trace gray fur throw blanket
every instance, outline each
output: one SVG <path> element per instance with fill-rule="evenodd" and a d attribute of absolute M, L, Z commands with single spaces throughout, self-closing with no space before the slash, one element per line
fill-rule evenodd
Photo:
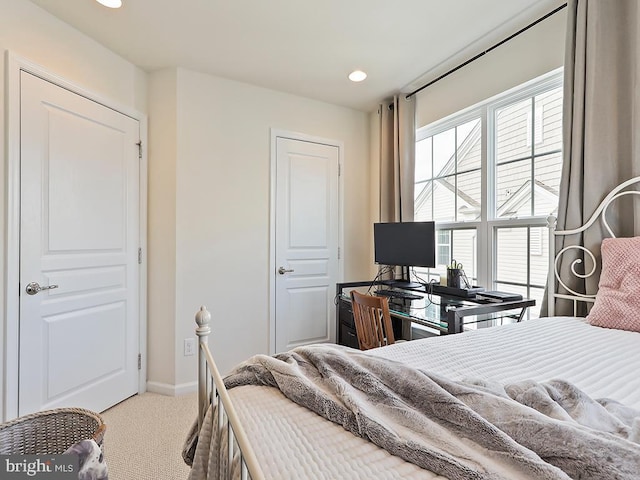
<path fill-rule="evenodd" d="M 526 381 L 504 386 L 477 381 L 457 382 L 396 362 L 371 356 L 336 345 L 315 345 L 299 348 L 275 356 L 257 355 L 242 364 L 224 380 L 228 388 L 245 385 L 262 385 L 278 388 L 286 397 L 405 460 L 453 480 L 579 479 L 607 480 L 640 479 L 640 412 L 612 400 L 594 400 L 569 382 L 558 380 L 541 383 Z"/>

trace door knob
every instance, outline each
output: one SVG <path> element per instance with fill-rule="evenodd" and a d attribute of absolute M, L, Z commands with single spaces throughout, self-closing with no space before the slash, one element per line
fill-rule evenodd
<path fill-rule="evenodd" d="M 41 291 L 45 290 L 49 290 L 58 288 L 58 285 L 41 286 L 36 282 L 30 282 L 26 287 L 26 293 L 30 295 L 35 295 Z"/>
<path fill-rule="evenodd" d="M 282 267 L 283 266 L 279 267 L 278 272 L 280 275 L 284 275 L 285 273 L 294 272 L 294 270 L 292 269 L 284 269 L 286 268 Z"/>

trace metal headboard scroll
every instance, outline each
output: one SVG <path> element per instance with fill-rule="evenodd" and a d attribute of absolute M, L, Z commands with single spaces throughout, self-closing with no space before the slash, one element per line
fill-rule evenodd
<path fill-rule="evenodd" d="M 596 255 L 582 245 L 570 245 L 559 251 L 555 256 L 550 255 L 548 282 L 548 291 L 553 293 L 549 295 L 548 308 L 548 315 L 552 317 L 555 313 L 555 299 L 559 298 L 573 301 L 575 316 L 577 312 L 578 302 L 594 303 L 596 295 L 577 292 L 567 286 L 560 275 L 559 266 L 561 257 L 569 250 L 581 250 L 589 257 L 592 263 L 592 269 L 587 273 L 581 273 L 576 270 L 577 265 L 582 264 L 582 259 L 578 258 L 571 263 L 570 268 L 571 274 L 579 278 L 586 279 L 595 274 L 597 265 Z M 613 201 L 627 195 L 640 195 L 640 191 L 634 190 L 624 190 L 632 185 L 640 182 L 640 176 L 625 181 L 612 190 L 599 205 L 586 223 L 577 229 L 556 231 L 556 217 L 550 215 L 547 219 L 547 226 L 549 230 L 549 252 L 555 252 L 555 241 L 557 237 L 577 234 L 583 232 L 593 225 L 599 217 L 610 237 L 616 238 L 606 218 L 607 211 Z M 563 287 L 569 294 L 559 294 L 556 289 L 556 280 L 558 285 Z"/>

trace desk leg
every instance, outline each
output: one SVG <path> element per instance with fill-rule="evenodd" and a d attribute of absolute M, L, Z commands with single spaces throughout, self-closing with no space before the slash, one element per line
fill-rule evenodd
<path fill-rule="evenodd" d="M 461 333 L 463 330 L 463 324 L 462 317 L 458 315 L 456 310 L 455 309 L 447 311 L 448 327 L 448 334 L 452 334 Z"/>
<path fill-rule="evenodd" d="M 336 344 L 343 344 L 343 339 L 341 338 L 340 323 L 341 325 L 340 318 L 340 305 L 343 288 L 341 284 L 337 283 L 336 286 L 336 293 L 334 299 L 335 309 L 335 334 Z"/>
<path fill-rule="evenodd" d="M 412 340 L 412 330 L 411 326 L 412 324 L 410 320 L 407 320 L 403 319 L 402 322 L 402 339 L 405 340 Z"/>
<path fill-rule="evenodd" d="M 523 307 L 520 313 L 517 321 L 518 323 L 521 322 L 523 318 L 525 313 L 526 313 L 528 307 Z"/>

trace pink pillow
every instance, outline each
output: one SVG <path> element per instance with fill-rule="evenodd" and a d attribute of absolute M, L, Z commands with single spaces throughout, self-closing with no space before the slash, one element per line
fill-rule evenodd
<path fill-rule="evenodd" d="M 599 284 L 599 289 L 593 306 L 587 318 L 590 324 L 602 327 L 640 332 L 640 236 L 630 238 L 615 238 L 603 240 L 601 248 L 602 268 Z"/>

